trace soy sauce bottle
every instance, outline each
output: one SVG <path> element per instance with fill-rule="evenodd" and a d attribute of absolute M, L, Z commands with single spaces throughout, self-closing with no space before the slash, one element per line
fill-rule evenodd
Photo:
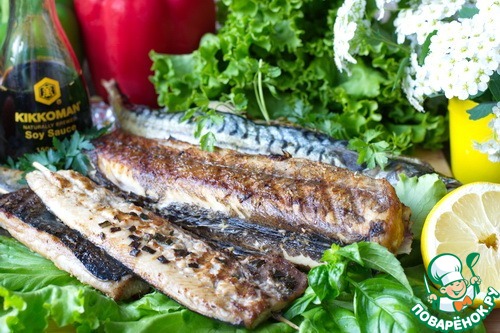
<path fill-rule="evenodd" d="M 0 162 L 5 161 L 7 157 L 16 158 L 26 153 L 46 150 L 52 147 L 53 137 L 60 139 L 71 136 L 76 130 L 82 131 L 92 126 L 88 90 L 82 75 L 81 67 L 58 19 L 54 0 L 10 0 L 8 30 L 2 50 L 0 61 Z"/>

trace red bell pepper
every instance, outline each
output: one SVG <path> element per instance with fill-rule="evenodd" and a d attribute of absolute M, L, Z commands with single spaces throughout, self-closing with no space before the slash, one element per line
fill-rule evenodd
<path fill-rule="evenodd" d="M 214 0 L 74 0 L 75 10 L 82 30 L 86 54 L 94 87 L 98 95 L 106 98 L 106 93 L 100 82 L 104 79 L 115 79 L 124 93 L 129 96 L 130 102 L 157 107 L 157 96 L 153 85 L 150 80 L 152 62 L 148 55 L 151 50 L 161 53 L 172 54 L 181 54 L 190 53 L 198 48 L 201 37 L 206 33 L 215 31 L 216 15 L 216 6 Z"/>

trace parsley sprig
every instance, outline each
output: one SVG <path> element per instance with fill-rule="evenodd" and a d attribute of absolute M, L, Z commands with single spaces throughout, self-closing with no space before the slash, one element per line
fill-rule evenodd
<path fill-rule="evenodd" d="M 105 127 L 101 129 L 93 128 L 83 133 L 75 131 L 70 138 L 60 140 L 54 136 L 53 141 L 53 148 L 47 150 L 34 153 L 29 153 L 22 156 L 15 160 L 9 157 L 7 161 L 8 166 L 12 168 L 22 170 L 26 173 L 34 170 L 33 163 L 37 162 L 53 171 L 64 169 L 72 169 L 84 175 L 87 175 L 90 165 L 89 159 L 83 151 L 93 149 L 94 147 L 91 141 L 96 138 L 107 132 L 110 127 Z"/>

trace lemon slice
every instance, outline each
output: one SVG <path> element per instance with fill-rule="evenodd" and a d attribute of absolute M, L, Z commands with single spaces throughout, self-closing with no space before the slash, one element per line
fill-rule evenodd
<path fill-rule="evenodd" d="M 480 292 L 474 300 L 474 305 L 481 305 L 489 285 L 499 291 L 500 288 L 500 184 L 481 182 L 461 186 L 449 193 L 438 202 L 428 215 L 424 224 L 421 239 L 421 248 L 424 264 L 427 270 L 430 261 L 439 254 L 448 253 L 456 255 L 462 261 L 462 275 L 468 282 L 473 275 L 466 259 L 470 253 L 477 252 L 480 256 L 476 263 L 472 264 L 472 271 L 481 278 Z M 496 300 L 496 308 L 500 307 L 500 301 Z"/>

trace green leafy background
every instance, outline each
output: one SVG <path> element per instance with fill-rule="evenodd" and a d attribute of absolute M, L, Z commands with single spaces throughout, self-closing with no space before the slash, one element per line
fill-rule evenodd
<path fill-rule="evenodd" d="M 401 70 L 407 62 L 409 52 L 407 47 L 393 43 L 389 35 L 389 25 L 375 24 L 360 44 L 358 63 L 351 68 L 352 76 L 338 72 L 333 60 L 333 28 L 336 12 L 342 1 L 307 0 L 222 0 L 218 2 L 221 27 L 217 33 L 204 36 L 198 50 L 191 54 L 183 55 L 170 55 L 151 53 L 154 73 L 152 80 L 159 95 L 159 103 L 171 110 L 185 110 L 192 107 L 206 107 L 210 100 L 229 101 L 236 107 L 236 111 L 254 119 L 281 119 L 326 133 L 338 139 L 358 140 L 352 142 L 351 148 L 361 152 L 363 161 L 384 166 L 385 160 L 381 155 L 388 153 L 397 154 L 410 151 L 416 146 L 428 148 L 441 148 L 448 137 L 446 111 L 439 99 L 433 101 L 434 105 L 426 105 L 427 113 L 419 113 L 410 106 L 401 88 Z M 374 15 L 374 9 L 369 9 L 367 15 Z"/>

